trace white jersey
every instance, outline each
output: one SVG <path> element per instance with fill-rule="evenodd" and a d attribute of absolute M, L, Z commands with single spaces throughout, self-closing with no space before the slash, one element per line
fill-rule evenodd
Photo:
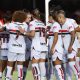
<path fill-rule="evenodd" d="M 71 39 L 71 35 L 70 34 L 66 34 L 69 33 L 72 31 L 74 31 L 75 28 L 74 27 L 71 21 L 72 20 L 67 18 L 66 21 L 62 26 L 62 30 L 66 30 L 67 32 L 65 35 L 64 34 L 62 35 L 63 39 L 63 43 L 65 50 L 69 51 L 68 50 L 68 48 L 70 44 Z M 77 48 L 75 40 L 73 45 L 74 46 L 72 46 L 75 51 L 77 51 Z"/>
<path fill-rule="evenodd" d="M 68 18 L 67 18 L 72 24 L 75 29 L 76 27 L 77 29 L 78 25 L 74 19 Z"/>
<path fill-rule="evenodd" d="M 44 43 L 46 46 L 45 35 L 45 26 L 43 22 L 39 20 L 36 19 L 31 22 L 30 23 L 30 30 L 35 30 L 35 35 L 32 41 L 32 46 L 35 50 L 40 51 L 46 51 L 47 49 L 45 45 L 44 47 Z"/>
<path fill-rule="evenodd" d="M 48 21 L 47 26 L 47 28 L 52 26 L 54 22 L 55 21 Z"/>
<path fill-rule="evenodd" d="M 4 33 L 3 31 L 1 35 L 0 33 L 1 39 L 1 48 L 2 50 L 6 49 L 7 51 L 8 47 L 9 37 L 9 35 L 5 30 Z M 6 24 L 8 23 L 5 24 L 1 27 L 7 27 L 9 24 L 10 23 Z"/>
<path fill-rule="evenodd" d="M 77 29 L 78 25 L 74 19 L 68 18 L 72 24 L 75 29 L 76 27 Z M 80 45 L 76 34 L 75 40 L 77 47 L 78 49 Z"/>
<path fill-rule="evenodd" d="M 26 47 L 25 38 L 23 35 L 19 35 L 17 39 L 16 38 L 16 34 L 10 34 L 9 42 L 8 49 L 9 47 L 9 52 L 16 53 L 20 53 L 25 54 Z M 14 31 L 19 29 L 18 28 L 18 27 L 22 27 L 25 31 L 27 31 L 27 27 L 28 27 L 26 23 L 13 22 L 9 24 L 7 28 L 9 30 L 15 33 Z"/>
<path fill-rule="evenodd" d="M 56 49 L 59 53 L 63 53 L 62 40 L 61 35 L 58 35 L 58 40 L 55 46 L 55 51 Z M 53 34 L 56 32 L 60 33 L 59 32 L 59 31 L 61 28 L 59 24 L 60 23 L 54 22 L 52 26 L 51 27 L 50 32 L 53 32 Z M 50 48 L 51 48 L 54 38 L 54 36 L 50 36 L 49 45 L 50 43 Z"/>

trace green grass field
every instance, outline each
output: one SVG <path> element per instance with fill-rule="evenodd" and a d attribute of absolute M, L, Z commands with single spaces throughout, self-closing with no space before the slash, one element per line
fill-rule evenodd
<path fill-rule="evenodd" d="M 34 80 L 33 77 L 31 69 L 31 63 L 30 63 L 28 71 L 26 76 L 26 80 Z M 13 78 L 13 80 L 17 80 L 17 73 L 18 75 L 17 71 L 14 71 L 13 76 L 12 80 Z M 53 80 L 56 80 L 54 76 L 53 75 Z M 76 80 L 75 79 L 74 75 L 72 80 Z M 6 80 L 4 78 L 4 75 L 2 80 Z"/>
<path fill-rule="evenodd" d="M 30 69 L 29 71 L 28 69 L 27 77 L 26 75 L 26 80 L 33 80 L 33 76 Z M 17 71 L 14 71 L 13 76 L 12 80 L 13 78 L 13 80 L 17 80 L 17 73 L 18 75 Z M 4 78 L 4 75 L 2 80 L 6 80 Z"/>
<path fill-rule="evenodd" d="M 26 76 L 26 80 L 34 80 L 33 77 L 31 70 L 28 70 L 28 72 Z M 17 74 L 18 74 L 16 70 L 13 74 L 13 80 L 17 80 Z M 54 76 L 53 75 L 53 80 L 56 80 Z M 4 76 L 2 80 L 6 80 L 4 78 Z M 74 76 L 72 80 L 75 80 Z"/>

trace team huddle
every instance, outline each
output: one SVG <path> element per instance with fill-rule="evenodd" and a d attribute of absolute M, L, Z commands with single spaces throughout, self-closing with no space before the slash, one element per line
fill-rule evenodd
<path fill-rule="evenodd" d="M 14 70 L 15 64 L 17 61 L 17 66 L 18 76 L 17 80 L 26 80 L 27 70 L 29 63 L 30 59 L 31 60 L 32 68 L 32 72 L 34 79 L 35 80 L 53 80 L 53 75 L 57 76 L 56 77 L 56 80 L 72 80 L 73 75 L 74 73 L 75 79 L 75 80 L 79 80 L 80 78 L 80 74 L 79 57 L 77 56 L 78 50 L 78 48 L 80 48 L 78 40 L 76 35 L 74 34 L 78 31 L 79 33 L 80 29 L 79 26 L 74 19 L 68 18 L 65 17 L 65 12 L 62 10 L 57 10 L 52 12 L 50 16 L 49 14 L 49 21 L 46 26 L 45 24 L 40 18 L 40 13 L 38 9 L 34 9 L 32 13 L 28 12 L 20 11 L 15 11 L 12 16 L 6 15 L 4 18 L 5 23 L 0 26 L 0 58 L 1 62 L 0 71 L 0 80 L 2 80 L 3 71 L 5 70 L 5 80 L 14 80 L 12 77 Z"/>

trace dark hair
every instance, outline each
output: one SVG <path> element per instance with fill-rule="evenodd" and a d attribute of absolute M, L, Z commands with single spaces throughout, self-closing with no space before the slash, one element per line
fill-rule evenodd
<path fill-rule="evenodd" d="M 12 18 L 12 16 L 11 12 L 7 12 L 3 15 L 3 19 L 4 23 L 9 22 L 11 22 Z"/>
<path fill-rule="evenodd" d="M 23 11 L 16 11 L 13 13 L 12 20 L 15 22 L 21 22 L 21 23 L 25 21 L 26 19 L 26 13 Z"/>
<path fill-rule="evenodd" d="M 37 9 L 34 9 L 32 13 L 35 18 L 40 18 L 40 13 L 39 9 L 35 8 Z"/>
<path fill-rule="evenodd" d="M 62 10 L 57 10 L 59 11 L 54 11 L 52 14 L 53 19 L 56 20 L 57 20 L 57 16 L 60 14 L 63 14 L 65 17 L 65 12 Z"/>
<path fill-rule="evenodd" d="M 62 7 L 59 5 L 55 6 L 57 5 L 52 5 L 50 8 L 49 13 L 51 16 L 53 12 L 56 11 L 62 10 Z"/>

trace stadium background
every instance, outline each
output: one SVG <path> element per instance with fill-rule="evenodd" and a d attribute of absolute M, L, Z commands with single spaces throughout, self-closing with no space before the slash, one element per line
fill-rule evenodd
<path fill-rule="evenodd" d="M 2 12 L 9 11 L 7 10 L 14 12 L 12 11 L 25 9 L 32 11 L 34 8 L 39 8 L 40 11 L 44 14 L 45 14 L 45 0 L 0 0 L 0 16 Z M 74 16 L 72 16 L 74 12 L 75 13 L 76 11 L 80 11 L 80 0 L 51 0 L 50 5 L 49 3 L 50 7 L 53 5 L 58 6 L 59 5 L 60 6 L 66 11 L 67 15 L 67 16 L 72 17 Z M 33 77 L 30 76 L 32 76 L 31 72 L 30 68 L 31 70 L 31 64 L 29 67 L 28 75 L 27 76 L 27 80 L 33 80 Z M 14 72 L 14 77 L 13 75 L 14 79 L 15 80 L 16 80 L 16 78 L 17 72 Z"/>

